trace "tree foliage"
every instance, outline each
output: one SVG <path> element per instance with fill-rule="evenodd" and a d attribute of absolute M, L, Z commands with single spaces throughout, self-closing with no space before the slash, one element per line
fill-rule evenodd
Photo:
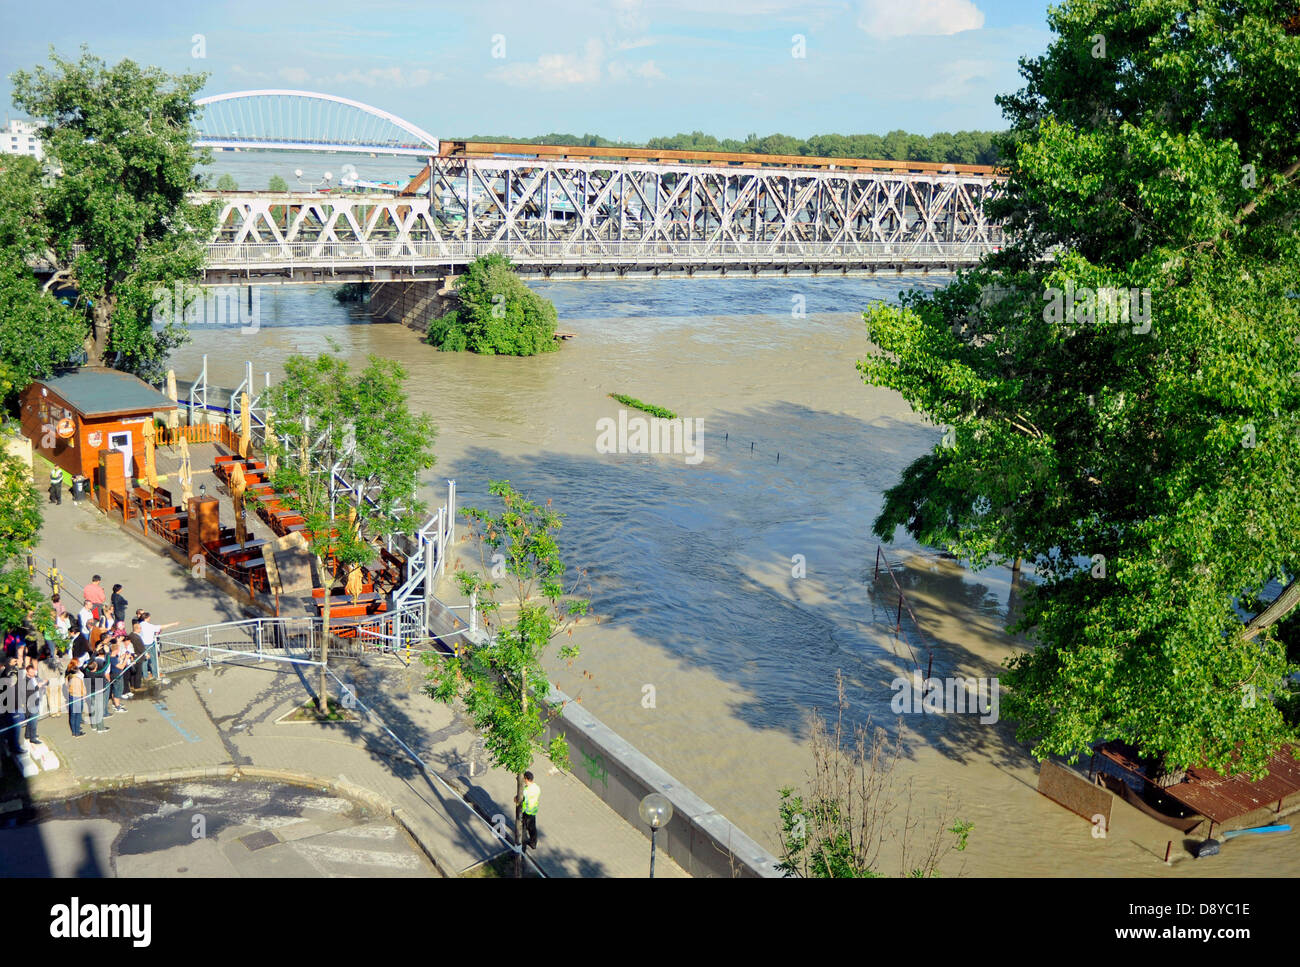
<path fill-rule="evenodd" d="M 571 636 L 574 622 L 588 610 L 588 602 L 573 595 L 577 585 L 564 587 L 564 567 L 555 533 L 562 527 L 562 515 L 516 491 L 507 481 L 492 481 L 488 491 L 501 499 L 505 509 L 496 516 L 475 507 L 463 510 L 483 555 L 492 554 L 496 566 L 483 571 L 502 578 L 510 599 L 503 603 L 498 596 L 504 584 L 467 570 L 456 574 L 464 594 L 481 594 L 480 607 L 492 637 L 487 644 L 452 656 L 427 651 L 423 658 L 429 668 L 427 694 L 441 702 L 463 701 L 494 763 L 517 775 L 516 842 L 522 842 L 522 811 L 523 775 L 539 752 L 564 769 L 570 767 L 567 744 L 562 734 L 543 745 L 540 738 L 560 710 L 547 704 L 551 689 L 543 664 L 549 644 L 561 635 Z M 578 646 L 567 644 L 558 649 L 558 657 L 568 661 L 578 656 Z"/>
<path fill-rule="evenodd" d="M 28 265 L 46 255 L 46 244 L 42 235 L 41 170 L 34 157 L 12 156 L 0 159 L 0 319 L 5 320 L 0 327 L 0 398 L 8 402 L 33 379 L 51 376 L 55 367 L 79 358 L 87 329 L 85 318 L 65 307 L 55 295 L 45 291 Z"/>
<path fill-rule="evenodd" d="M 427 340 L 443 351 L 469 351 L 482 354 L 526 356 L 557 350 L 555 335 L 557 315 L 553 304 L 530 289 L 518 276 L 507 258 L 495 253 L 471 262 L 455 285 L 458 307 L 428 323 Z"/>
<path fill-rule="evenodd" d="M 268 191 L 275 192 L 286 192 L 290 190 L 287 182 L 281 175 L 275 174 L 270 177 L 268 184 Z"/>
<path fill-rule="evenodd" d="M 110 68 L 83 48 L 79 61 L 66 60 L 51 52 L 51 65 L 13 74 L 14 104 L 41 122 L 40 135 L 56 176 L 42 189 L 41 232 L 56 260 L 56 278 L 74 287 L 79 296 L 73 306 L 90 322 L 89 350 L 96 362 L 125 369 L 150 379 L 160 376 L 166 353 L 184 337 L 182 331 L 170 324 L 157 330 L 153 324 L 154 290 L 196 278 L 203 261 L 203 246 L 216 215 L 209 207 L 192 205 L 188 196 L 200 183 L 194 167 L 208 158 L 194 150 L 195 95 L 205 80 L 201 74 L 172 75 L 125 60 Z"/>
<path fill-rule="evenodd" d="M 266 403 L 273 415 L 274 438 L 267 441 L 266 451 L 277 459 L 271 479 L 284 504 L 304 517 L 311 553 L 316 557 L 322 586 L 326 588 L 321 661 L 325 661 L 330 622 L 330 590 L 336 577 L 345 578 L 350 568 L 367 565 L 377 556 L 373 540 L 395 532 L 412 533 L 420 524 L 424 506 L 417 498 L 420 472 L 434 465 L 432 446 L 437 431 L 427 416 L 411 414 L 403 387 L 405 372 L 397 362 L 372 356 L 366 369 L 354 374 L 346 362 L 324 352 L 314 359 L 295 354 L 286 360 L 282 379 L 269 390 Z M 321 710 L 328 710 L 327 672 L 322 666 L 320 684 Z M 352 487 L 342 487 L 331 471 L 336 467 Z M 327 567 L 330 560 L 337 563 L 336 573 Z"/>
<path fill-rule="evenodd" d="M 1012 128 L 1001 144 L 1009 174 L 1005 194 L 989 210 L 1007 224 L 1013 243 L 944 291 L 871 307 L 864 316 L 878 351 L 858 365 L 867 383 L 894 388 L 931 420 L 949 427 L 942 444 L 910 465 L 873 526 L 887 540 L 901 524 L 922 542 L 948 545 L 977 567 L 1024 557 L 1039 571 L 1017 625 L 1037 646 L 1011 662 L 1005 708 L 1037 755 L 1074 755 L 1098 739 L 1122 739 L 1172 768 L 1202 765 L 1257 772 L 1273 749 L 1297 736 L 1282 714 L 1294 665 L 1273 628 L 1247 639 L 1239 606 L 1271 579 L 1289 580 L 1300 572 L 1300 303 L 1294 296 L 1300 276 L 1300 102 L 1288 92 L 1300 89 L 1300 30 L 1280 4 L 1109 0 L 1052 7 L 1048 18 L 1056 36 L 1044 57 L 1021 61 L 1026 87 L 999 100 Z M 1130 315 L 1098 311 L 1115 292 Z"/>
<path fill-rule="evenodd" d="M 651 138 L 646 143 L 617 141 L 590 134 L 579 135 L 555 133 L 527 138 L 477 135 L 467 140 L 546 145 L 560 144 L 593 147 L 619 147 L 742 153 L 784 154 L 811 157 L 833 157 L 962 164 L 996 165 L 999 157 L 996 132 L 970 131 L 942 132 L 927 136 L 896 130 L 885 135 L 867 134 L 848 135 L 824 134 L 802 139 L 778 133 L 761 137 L 752 133 L 746 139 L 721 138 L 698 131 Z"/>
<path fill-rule="evenodd" d="M 26 554 L 36 543 L 43 521 L 40 505 L 40 497 L 33 485 L 29 469 L 22 461 L 0 450 L 0 630 L 14 629 L 24 624 L 31 612 L 39 625 L 48 624 L 49 606 L 44 596 L 31 580 L 26 568 Z"/>
<path fill-rule="evenodd" d="M 894 772 L 903 750 L 901 734 L 891 741 L 885 731 L 868 723 L 848 727 L 843 719 L 847 706 L 842 675 L 837 674 L 838 702 L 832 729 L 815 709 L 811 715 L 810 744 L 814 767 L 803 794 L 790 787 L 781 788 L 779 809 L 782 858 L 777 868 L 792 878 L 874 878 L 888 875 L 881 871 L 881 852 L 888 844 L 893 847 L 901 876 L 923 878 L 938 876 L 940 863 L 950 851 L 964 851 L 973 824 L 950 816 L 926 815 L 915 810 L 910 783 L 900 780 Z M 927 824 L 918 837 L 918 827 Z"/>

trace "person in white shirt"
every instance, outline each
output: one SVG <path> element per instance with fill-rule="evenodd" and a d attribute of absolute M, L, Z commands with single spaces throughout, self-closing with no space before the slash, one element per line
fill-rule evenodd
<path fill-rule="evenodd" d="M 89 604 L 83 604 L 83 608 L 79 611 L 77 616 L 81 632 L 88 635 L 95 622 L 93 610 Z"/>
<path fill-rule="evenodd" d="M 161 684 L 168 684 L 169 680 L 161 676 L 157 639 L 158 633 L 165 629 L 178 626 L 180 622 L 173 622 L 163 625 L 154 624 L 149 620 L 152 615 L 148 612 L 142 612 L 138 621 L 137 631 L 145 647 L 145 656 L 144 661 L 146 678 L 156 678 Z"/>

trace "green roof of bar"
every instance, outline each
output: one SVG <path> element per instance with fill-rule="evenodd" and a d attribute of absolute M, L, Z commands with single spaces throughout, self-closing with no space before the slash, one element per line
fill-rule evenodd
<path fill-rule="evenodd" d="M 131 374 L 105 368 L 86 368 L 73 373 L 36 381 L 40 385 L 48 387 L 84 416 L 100 416 L 124 413 L 173 409 L 176 405 L 171 399 Z"/>

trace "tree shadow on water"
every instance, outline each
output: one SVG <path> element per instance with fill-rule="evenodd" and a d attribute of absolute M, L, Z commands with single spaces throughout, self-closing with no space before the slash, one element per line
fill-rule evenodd
<path fill-rule="evenodd" d="M 672 662 L 707 671 L 728 687 L 727 713 L 755 730 L 777 730 L 799 740 L 805 738 L 809 709 L 835 710 L 837 671 L 843 671 L 851 717 L 887 726 L 893 719 L 891 682 L 926 661 L 914 633 L 907 643 L 894 633 L 896 594 L 885 576 L 872 580 L 876 540 L 869 532 L 887 487 L 938 438 L 938 430 L 887 417 L 865 420 L 788 403 L 773 405 L 711 418 L 702 462 L 692 467 L 679 456 L 595 453 L 593 429 L 591 456 L 555 453 L 520 457 L 475 447 L 440 475 L 457 477 L 460 506 L 497 507 L 487 490 L 488 480 L 505 479 L 534 499 L 549 499 L 566 518 L 559 539 L 568 563 L 586 568 L 593 611 L 613 626 L 629 629 L 641 646 L 659 649 Z M 945 582 L 931 582 L 925 602 L 942 601 L 942 612 L 916 615 L 929 628 L 954 621 L 977 631 L 933 641 L 935 676 L 996 676 L 998 664 L 988 656 L 1006 645 L 1001 627 L 995 587 L 968 572 L 955 572 Z M 960 762 L 976 754 L 1004 764 L 1023 764 L 1026 754 L 1004 725 L 981 725 L 969 715 L 910 716 L 904 724 L 917 740 Z M 807 575 L 792 578 L 792 553 L 806 557 Z M 465 546 L 461 554 L 476 561 L 477 552 Z"/>

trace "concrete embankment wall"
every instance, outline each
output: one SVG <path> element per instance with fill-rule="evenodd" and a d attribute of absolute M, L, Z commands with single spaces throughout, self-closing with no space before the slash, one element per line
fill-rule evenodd
<path fill-rule="evenodd" d="M 638 807 L 642 798 L 653 791 L 663 794 L 673 803 L 674 817 L 657 835 L 657 849 L 664 850 L 693 877 L 780 878 L 775 866 L 778 860 L 698 796 L 558 689 L 550 694 L 551 703 L 563 706 L 563 713 L 552 722 L 545 740 L 562 733 L 568 742 L 574 774 L 619 815 L 650 838 L 649 829 L 639 816 Z"/>

